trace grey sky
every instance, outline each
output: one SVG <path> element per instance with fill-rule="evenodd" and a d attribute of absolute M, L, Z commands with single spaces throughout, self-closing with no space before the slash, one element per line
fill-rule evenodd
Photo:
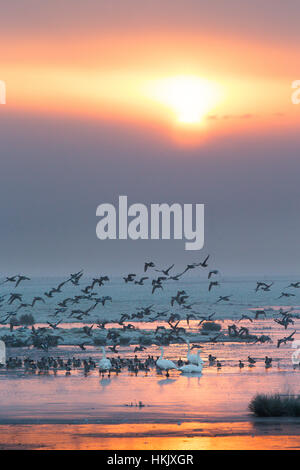
<path fill-rule="evenodd" d="M 115 271 L 135 268 L 145 259 L 154 259 L 164 264 L 173 261 L 181 265 L 188 261 L 201 258 L 207 251 L 213 255 L 214 263 L 225 273 L 297 273 L 300 259 L 299 248 L 300 227 L 299 210 L 299 178 L 300 168 L 298 135 L 249 137 L 222 139 L 199 148 L 179 148 L 153 132 L 123 124 L 53 119 L 24 115 L 5 117 L 2 113 L 0 129 L 1 153 L 0 193 L 1 207 L 1 224 L 0 235 L 2 272 L 24 271 L 34 273 L 50 273 L 63 272 L 82 267 L 94 272 L 109 270 Z M 158 202 L 206 203 L 206 237 L 204 250 L 196 253 L 185 251 L 182 241 L 99 241 L 95 234 L 97 205 L 104 202 L 117 203 L 118 194 L 128 194 L 129 203 L 140 202 L 147 204 Z"/>
<path fill-rule="evenodd" d="M 1 273 L 25 271 L 30 274 L 50 274 L 63 273 L 82 268 L 94 273 L 134 270 L 146 259 L 152 259 L 163 265 L 174 262 L 180 267 L 187 262 L 200 259 L 207 253 L 212 254 L 212 263 L 225 274 L 251 273 L 268 274 L 298 274 L 300 259 L 299 130 L 292 129 L 274 133 L 271 128 L 259 134 L 251 133 L 222 136 L 195 147 L 179 147 L 155 128 L 118 121 L 113 122 L 84 118 L 52 117 L 10 110 L 9 105 L 0 107 L 0 247 Z M 132 33 L 140 35 L 172 30 L 182 33 L 202 34 L 240 38 L 244 41 L 256 41 L 274 46 L 274 64 L 278 48 L 296 48 L 299 40 L 300 1 L 296 0 L 254 0 L 247 2 L 236 0 L 219 1 L 173 0 L 143 2 L 135 0 L 104 1 L 94 0 L 43 1 L 37 0 L 0 0 L 0 37 L 8 46 L 23 40 L 44 36 L 51 42 L 61 35 L 81 38 L 109 33 L 113 34 Z M 161 241 L 99 241 L 96 237 L 96 207 L 103 202 L 116 203 L 120 194 L 128 195 L 130 203 L 202 203 L 206 204 L 205 225 L 205 248 L 199 252 L 185 252 L 183 242 Z M 293 76 L 287 83 L 287 101 L 289 97 L 291 81 L 298 78 Z"/>

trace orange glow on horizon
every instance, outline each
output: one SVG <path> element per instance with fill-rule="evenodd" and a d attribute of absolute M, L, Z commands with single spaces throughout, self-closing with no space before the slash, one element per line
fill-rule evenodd
<path fill-rule="evenodd" d="M 211 134 L 244 131 L 248 129 L 271 127 L 279 121 L 297 125 L 299 121 L 299 108 L 290 104 L 291 80 L 298 77 L 290 75 L 297 65 L 292 51 L 278 50 L 275 61 L 268 46 L 258 48 L 258 44 L 235 43 L 227 38 L 222 42 L 218 39 L 194 37 L 187 35 L 184 40 L 171 36 L 147 37 L 140 43 L 134 38 L 107 37 L 101 42 L 99 38 L 87 38 L 76 44 L 71 41 L 60 42 L 56 40 L 36 42 L 12 40 L 4 52 L 1 77 L 7 83 L 7 101 L 6 110 L 26 111 L 47 114 L 68 115 L 73 117 L 124 121 L 146 125 L 150 123 L 172 133 L 176 140 L 191 143 Z M 242 59 L 247 51 L 247 63 Z M 273 73 L 276 67 L 278 74 Z"/>

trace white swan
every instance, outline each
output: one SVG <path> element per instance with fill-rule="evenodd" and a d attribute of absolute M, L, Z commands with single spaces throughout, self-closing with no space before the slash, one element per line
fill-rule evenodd
<path fill-rule="evenodd" d="M 191 354 L 190 346 L 190 342 L 188 341 L 187 340 L 188 347 L 187 358 L 188 362 L 197 366 L 198 366 L 198 362 L 199 362 L 203 364 L 203 360 L 200 357 L 200 351 L 196 354 Z M 198 360 L 198 354 L 199 352 L 199 361 Z"/>
<path fill-rule="evenodd" d="M 200 357 L 200 351 L 198 351 L 196 356 L 198 361 L 197 364 L 198 365 L 192 364 L 185 365 L 179 368 L 179 370 L 183 373 L 201 373 L 202 371 L 203 366 L 202 364 L 203 362 L 201 358 Z"/>
<path fill-rule="evenodd" d="M 169 375 L 168 371 L 171 369 L 178 369 L 174 362 L 170 360 L 164 359 L 163 358 L 164 351 L 162 346 L 161 349 L 161 356 L 157 359 L 156 364 L 156 365 L 159 369 L 166 370 L 167 372 L 167 378 Z"/>
<path fill-rule="evenodd" d="M 99 364 L 99 370 L 103 371 L 108 370 L 109 370 L 113 367 L 112 366 L 111 362 L 106 356 L 105 348 L 103 346 L 102 349 L 103 357 L 100 359 Z"/>

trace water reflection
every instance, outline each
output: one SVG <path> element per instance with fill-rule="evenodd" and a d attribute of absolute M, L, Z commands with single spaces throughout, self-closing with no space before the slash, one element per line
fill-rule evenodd
<path fill-rule="evenodd" d="M 13 448 L 21 443 L 24 448 L 125 449 L 215 449 L 288 448 L 299 447 L 300 422 L 296 420 L 287 422 L 263 422 L 252 418 L 248 411 L 249 400 L 257 393 L 299 393 L 300 369 L 293 369 L 291 361 L 291 348 L 287 345 L 277 349 L 273 343 L 251 345 L 242 343 L 210 343 L 204 345 L 201 355 L 205 361 L 202 374 L 186 375 L 171 369 L 169 379 L 164 374 L 157 374 L 155 367 L 147 373 L 132 374 L 125 369 L 117 376 L 113 373 L 102 378 L 96 369 L 85 376 L 83 370 L 72 370 L 70 375 L 66 377 L 64 369 L 39 375 L 25 372 L 21 369 L 7 371 L 0 369 L 0 447 Z M 91 357 L 98 361 L 101 355 L 99 348 L 89 347 L 84 352 L 74 347 L 64 347 L 51 350 L 48 354 L 65 358 L 74 356 L 82 358 Z M 165 357 L 172 360 L 186 357 L 187 347 L 184 343 L 165 347 Z M 15 348 L 8 353 L 15 356 L 41 357 L 45 352 Z M 139 354 L 140 359 L 159 354 L 157 346 L 152 346 Z M 219 371 L 215 365 L 209 365 L 207 359 L 209 354 L 216 356 L 223 366 Z M 118 353 L 123 357 L 133 357 L 133 347 L 123 346 Z M 253 368 L 248 367 L 247 360 L 249 349 L 257 362 Z M 266 355 L 273 357 L 273 367 L 265 369 L 264 359 Z M 255 326 L 261 330 L 270 326 L 270 321 L 261 321 Z M 239 358 L 246 364 L 242 370 L 238 366 Z M 140 407 L 127 405 L 140 402 L 144 405 Z M 283 333 L 275 330 L 275 336 Z M 57 443 L 58 432 L 60 437 Z"/>
<path fill-rule="evenodd" d="M 279 433 L 277 423 L 272 423 L 262 428 L 251 423 L 237 423 L 233 422 L 215 423 L 192 423 L 162 424 L 134 424 L 104 425 L 100 424 L 62 425 L 4 425 L 0 426 L 0 449 L 54 449 L 100 450 L 104 449 L 155 450 L 165 449 L 170 450 L 192 450 L 197 449 L 201 450 L 238 449 L 250 450 L 255 449 L 299 449 L 299 425 L 288 423 L 282 426 Z"/>
<path fill-rule="evenodd" d="M 160 380 L 156 383 L 161 386 L 166 385 L 172 384 L 176 382 L 176 380 L 175 379 L 171 379 L 168 378 Z"/>

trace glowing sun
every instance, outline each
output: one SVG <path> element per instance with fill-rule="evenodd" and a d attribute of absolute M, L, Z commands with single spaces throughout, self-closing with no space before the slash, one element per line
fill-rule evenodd
<path fill-rule="evenodd" d="M 151 86 L 152 96 L 155 100 L 166 106 L 175 113 L 177 122 L 184 124 L 197 124 L 201 122 L 203 118 L 220 100 L 220 88 L 214 83 L 195 76 L 177 76 L 158 80 Z"/>

